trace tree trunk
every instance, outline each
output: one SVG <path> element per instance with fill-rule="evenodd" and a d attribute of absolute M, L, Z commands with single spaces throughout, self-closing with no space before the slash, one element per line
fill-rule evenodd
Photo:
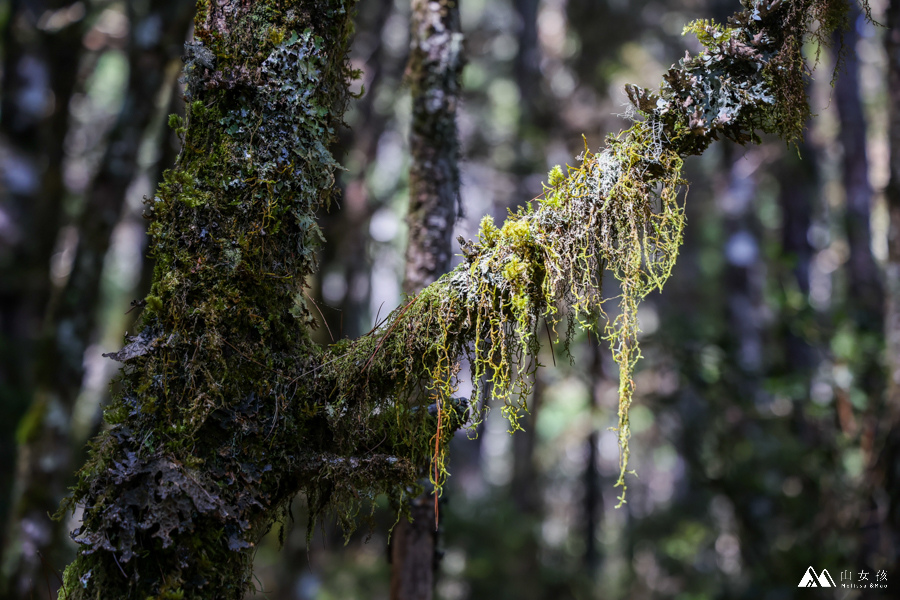
<path fill-rule="evenodd" d="M 835 84 L 835 94 L 840 126 L 839 141 L 843 151 L 842 162 L 842 180 L 846 201 L 844 223 L 849 249 L 849 257 L 847 265 L 848 291 L 846 299 L 848 313 L 858 339 L 858 351 L 853 365 L 858 385 L 867 396 L 865 438 L 870 440 L 880 416 L 886 375 L 882 368 L 885 298 L 880 269 L 871 250 L 872 240 L 870 226 L 871 205 L 873 194 L 870 182 L 866 143 L 868 138 L 866 121 L 860 91 L 859 62 L 856 48 L 859 38 L 857 27 L 863 17 L 855 3 L 850 10 L 850 26 L 844 34 L 845 56 L 843 69 Z M 864 448 L 867 458 L 871 458 L 871 446 Z"/>
<path fill-rule="evenodd" d="M 323 249 L 321 259 L 323 270 L 330 267 L 344 279 L 344 293 L 336 307 L 337 311 L 323 311 L 329 330 L 336 339 L 347 337 L 353 339 L 370 328 L 367 317 L 372 287 L 371 260 L 368 255 L 368 247 L 371 243 L 368 231 L 372 215 L 386 203 L 391 194 L 373 195 L 365 176 L 376 161 L 379 143 L 388 123 L 387 114 L 375 109 L 376 97 L 390 87 L 398 88 L 404 66 L 402 60 L 390 60 L 384 46 L 385 27 L 394 9 L 392 0 L 379 0 L 360 5 L 356 31 L 368 32 L 370 43 L 375 45 L 365 63 L 365 94 L 354 104 L 355 119 L 340 133 L 340 144 L 343 156 L 353 156 L 357 165 L 354 172 L 344 172 L 340 209 L 320 216 L 323 232 L 328 243 Z M 322 295 L 328 307 L 335 306 L 334 301 Z"/>
<path fill-rule="evenodd" d="M 406 71 L 412 95 L 412 126 L 410 134 L 411 165 L 409 177 L 410 199 L 407 220 L 409 231 L 403 289 L 406 294 L 415 295 L 450 269 L 451 239 L 459 197 L 458 142 L 456 114 L 463 61 L 458 4 L 440 3 L 427 0 L 413 0 L 411 16 L 411 51 Z M 437 563 L 437 526 L 436 499 L 426 492 L 409 503 L 410 520 L 401 517 L 392 534 L 391 551 L 391 600 L 429 600 L 433 593 Z"/>
<path fill-rule="evenodd" d="M 803 333 L 818 327 L 815 315 L 809 304 L 811 262 L 814 250 L 809 240 L 812 216 L 817 211 L 816 200 L 819 192 L 818 157 L 813 147 L 804 141 L 798 148 L 798 152 L 788 152 L 775 169 L 779 187 L 779 203 L 782 213 L 781 253 L 787 260 L 784 270 L 790 269 L 790 275 L 786 272 L 779 274 L 785 289 L 798 292 L 802 301 L 793 302 L 785 301 L 779 325 L 783 341 L 784 367 L 787 375 L 798 380 L 801 384 L 795 387 L 803 393 L 791 399 L 795 402 L 808 402 L 811 375 L 821 359 L 820 352 Z"/>
<path fill-rule="evenodd" d="M 390 598 L 394 600 L 427 600 L 433 597 L 437 564 L 436 546 L 437 542 L 437 531 L 435 527 L 435 516 L 434 505 L 430 494 L 425 493 L 410 501 L 408 508 L 410 521 L 402 517 L 393 530 L 391 542 L 391 575 Z"/>
<path fill-rule="evenodd" d="M 327 149 L 346 103 L 349 69 L 345 59 L 351 26 L 352 2 L 215 2 L 199 1 L 194 42 L 187 47 L 186 82 L 189 101 L 182 154 L 147 208 L 157 273 L 142 318 L 142 330 L 115 359 L 125 362 L 121 392 L 105 415 L 112 427 L 97 440 L 75 497 L 85 505 L 83 523 L 74 536 L 82 550 L 66 572 L 64 595 L 69 598 L 117 597 L 240 598 L 249 586 L 252 549 L 287 500 L 298 490 L 297 478 L 310 482 L 323 470 L 347 472 L 357 463 L 297 451 L 297 439 L 314 447 L 327 444 L 327 432 L 312 430 L 306 436 L 290 424 L 294 395 L 307 396 L 311 381 L 298 376 L 318 354 L 307 334 L 312 318 L 302 298 L 303 278 L 312 271 L 318 235 L 312 214 L 329 201 L 335 163 Z M 272 374 L 298 364 L 295 375 L 276 382 Z M 390 472 L 394 465 L 375 456 L 364 459 Z M 323 486 L 311 502 L 326 502 L 329 491 Z"/>
<path fill-rule="evenodd" d="M 453 2 L 441 3 L 426 0 L 412 0 L 411 53 L 406 72 L 413 99 L 412 129 L 410 136 L 411 165 L 410 172 L 410 202 L 408 214 L 409 236 L 406 257 L 406 269 L 403 288 L 407 294 L 414 295 L 449 269 L 451 256 L 451 236 L 455 220 L 459 192 L 458 145 L 456 122 L 460 75 L 462 70 L 462 35 L 459 28 L 458 6 Z"/>
<path fill-rule="evenodd" d="M 598 429 L 592 428 L 586 439 L 586 461 L 583 475 L 584 483 L 584 547 L 583 564 L 588 580 L 593 583 L 598 582 L 603 554 L 598 542 L 599 533 L 598 528 L 603 520 L 603 499 L 600 487 L 601 481 L 598 449 L 601 433 Z M 592 422 L 595 422 L 603 403 L 602 393 L 605 377 L 601 350 L 596 339 L 593 344 L 589 338 L 591 363 L 588 371 L 590 386 L 590 402 L 588 414 Z"/>

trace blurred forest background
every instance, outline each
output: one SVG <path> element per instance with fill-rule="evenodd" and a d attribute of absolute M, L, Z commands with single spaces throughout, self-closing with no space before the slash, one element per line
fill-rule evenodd
<path fill-rule="evenodd" d="M 746 148 L 723 142 L 688 163 L 687 232 L 678 265 L 663 294 L 652 295 L 641 307 L 643 358 L 637 372 L 628 503 L 616 510 L 616 374 L 608 349 L 582 335 L 572 347 L 573 360 L 546 347 L 525 431 L 509 436 L 505 419 L 489 418 L 472 441 L 461 431 L 451 452 L 450 477 L 442 504 L 441 560 L 435 597 L 440 599 L 791 598 L 808 566 L 838 575 L 885 572 L 889 587 L 900 585 L 896 548 L 898 492 L 889 437 L 898 411 L 886 402 L 885 313 L 888 256 L 889 102 L 884 28 L 853 11 L 844 40 L 843 66 L 834 79 L 835 49 L 807 48 L 819 61 L 809 88 L 816 116 L 799 148 L 771 140 Z M 117 364 L 100 355 L 117 350 L 139 314 L 129 306 L 148 291 L 152 268 L 146 259 L 142 203 L 178 153 L 179 140 L 166 125 L 168 114 L 182 111 L 179 71 L 193 13 L 193 0 L 6 0 L 0 4 L 2 71 L 0 130 L 0 554 L 4 598 L 47 598 L 75 550 L 67 534 L 76 522 L 49 520 L 85 455 L 85 443 L 96 432 Z M 739 7 L 736 0 L 461 0 L 466 62 L 459 116 L 463 211 L 457 233 L 471 239 L 485 213 L 498 219 L 539 193 L 550 166 L 575 162 L 586 141 L 593 150 L 626 125 L 624 83 L 655 87 L 666 69 L 696 43 L 680 33 L 695 18 L 725 19 Z M 409 91 L 403 80 L 409 45 L 409 0 L 361 1 L 351 60 L 362 73 L 337 155 L 344 166 L 342 204 L 320 218 L 328 240 L 321 250 L 319 279 L 310 282 L 325 324 L 318 332 L 322 342 L 361 335 L 401 302 L 408 184 Z M 357 532 L 345 546 L 340 530 L 323 523 L 307 547 L 303 500 L 294 503 L 294 523 L 276 527 L 256 553 L 257 599 L 387 599 L 389 583 L 388 536 L 395 515 L 384 506 L 374 530 Z M 885 24 L 888 0 L 872 1 L 873 18 Z M 877 596 L 842 589 L 840 598 Z"/>

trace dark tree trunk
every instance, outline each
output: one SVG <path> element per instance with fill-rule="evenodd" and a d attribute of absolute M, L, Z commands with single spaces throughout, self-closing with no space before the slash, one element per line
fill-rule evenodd
<path fill-rule="evenodd" d="M 798 304 L 785 301 L 781 322 L 784 358 L 782 362 L 788 376 L 801 378 L 803 384 L 797 388 L 805 391 L 802 396 L 793 398 L 797 402 L 807 401 L 811 374 L 818 363 L 817 350 L 802 333 L 814 326 L 815 315 L 809 304 L 810 284 L 810 266 L 814 250 L 809 240 L 812 217 L 816 210 L 815 200 L 819 191 L 817 164 L 818 158 L 810 144 L 800 143 L 797 153 L 788 151 L 775 169 L 779 184 L 779 202 L 782 212 L 781 254 L 785 259 L 786 264 L 782 265 L 784 272 L 779 274 L 784 281 L 783 289 L 799 292 L 803 302 Z"/>
<path fill-rule="evenodd" d="M 598 446 L 600 439 L 600 431 L 593 428 L 586 440 L 586 460 L 584 474 L 584 517 L 585 521 L 584 542 L 584 567 L 589 581 L 596 583 L 602 558 L 602 552 L 597 542 L 599 533 L 598 529 L 603 517 L 602 493 L 600 487 L 600 481 Z M 603 381 L 605 380 L 601 348 L 597 339 L 590 346 L 591 364 L 589 372 L 590 382 L 590 408 L 589 413 L 592 419 L 596 417 L 602 404 Z"/>
<path fill-rule="evenodd" d="M 409 502 L 409 522 L 403 516 L 393 529 L 391 541 L 391 575 L 390 596 L 391 600 L 427 600 L 432 598 L 436 579 L 437 559 L 437 543 L 438 533 L 435 527 L 435 516 L 434 505 L 430 494 L 423 494 Z"/>
<path fill-rule="evenodd" d="M 410 199 L 407 221 L 409 230 L 403 291 L 413 296 L 449 270 L 451 257 L 451 235 L 456 218 L 459 192 L 459 151 L 456 116 L 463 59 L 458 5 L 454 3 L 439 3 L 426 0 L 413 0 L 411 16 L 411 50 L 406 73 L 412 95 L 412 127 L 410 135 L 411 164 L 409 177 Z M 427 492 L 409 503 L 410 521 L 401 518 L 392 534 L 391 553 L 391 600 L 430 600 L 433 592 L 437 562 L 437 524 L 436 503 Z"/>
<path fill-rule="evenodd" d="M 857 28 L 864 17 L 854 2 L 850 11 L 850 26 L 844 34 L 845 58 L 843 69 L 835 83 L 835 95 L 840 125 L 839 140 L 842 150 L 842 182 L 845 193 L 844 225 L 848 246 L 846 307 L 857 337 L 858 356 L 854 356 L 854 369 L 858 387 L 867 395 L 867 405 L 864 412 L 863 448 L 870 464 L 873 458 L 871 441 L 882 411 L 882 402 L 885 385 L 885 373 L 882 367 L 885 299 L 880 270 L 871 251 L 870 213 L 873 194 L 869 179 L 869 164 L 867 156 L 867 126 L 860 93 L 859 61 L 856 48 L 859 37 Z M 852 416 L 850 400 L 839 395 L 838 400 L 844 415 Z"/>
<path fill-rule="evenodd" d="M 858 27 L 864 17 L 854 3 L 850 11 L 850 26 L 844 34 L 844 65 L 836 84 L 835 91 L 840 127 L 839 139 L 842 149 L 842 179 L 846 200 L 844 222 L 849 248 L 847 267 L 848 288 L 846 301 L 848 314 L 856 331 L 858 354 L 854 359 L 854 368 L 859 386 L 867 396 L 861 441 L 868 465 L 874 466 L 878 458 L 872 447 L 884 412 L 885 371 L 882 367 L 883 345 L 885 330 L 885 293 L 879 268 L 871 251 L 870 211 L 873 194 L 868 174 L 869 166 L 867 155 L 867 126 L 860 91 L 859 59 L 857 53 Z M 861 557 L 864 564 L 872 564 L 882 553 L 882 525 L 876 500 L 871 499 L 860 517 L 862 525 Z M 848 397 L 838 395 L 838 407 L 846 430 L 853 413 Z"/>
<path fill-rule="evenodd" d="M 873 194 L 869 178 L 869 164 L 867 156 L 867 126 L 860 91 L 859 61 L 857 51 L 859 21 L 864 18 L 856 4 L 852 3 L 850 13 L 850 27 L 844 32 L 845 56 L 844 64 L 835 84 L 835 95 L 840 125 L 839 140 L 842 150 L 842 181 L 846 197 L 846 205 L 844 222 L 850 254 L 847 269 L 849 290 L 848 301 L 850 312 L 861 334 L 880 337 L 883 329 L 883 290 L 880 271 L 871 250 L 872 238 L 870 228 L 871 203 Z M 864 387 L 875 399 L 883 385 L 878 360 L 880 349 L 876 343 L 866 358 L 863 367 Z"/>
<path fill-rule="evenodd" d="M 536 463 L 537 432 L 536 428 L 546 387 L 540 373 L 536 373 L 527 414 L 521 420 L 523 431 L 517 431 L 512 440 L 512 475 L 509 485 L 509 495 L 516 512 L 515 525 L 521 530 L 516 558 L 510 566 L 511 579 L 509 588 L 513 596 L 522 600 L 535 600 L 542 597 L 540 549 L 538 534 L 542 516 L 543 500 L 541 494 L 542 486 Z"/>

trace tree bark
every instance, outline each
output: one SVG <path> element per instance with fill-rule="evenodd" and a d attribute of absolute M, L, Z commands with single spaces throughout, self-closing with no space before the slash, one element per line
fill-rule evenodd
<path fill-rule="evenodd" d="M 345 173 L 339 211 L 330 211 L 321 217 L 324 236 L 330 242 L 324 247 L 321 260 L 323 269 L 331 267 L 341 274 L 345 283 L 345 292 L 335 311 L 323 311 L 329 330 L 335 338 L 356 338 L 370 327 L 367 316 L 371 294 L 371 260 L 368 254 L 371 242 L 368 230 L 372 215 L 387 202 L 390 192 L 379 197 L 372 194 L 365 175 L 376 161 L 379 142 L 388 122 L 388 115 L 375 109 L 376 97 L 388 87 L 398 87 L 404 65 L 401 60 L 390 60 L 384 49 L 383 39 L 385 27 L 394 9 L 392 0 L 379 0 L 360 7 L 360 13 L 357 17 L 357 31 L 366 31 L 375 46 L 365 63 L 366 79 L 364 96 L 355 103 L 355 120 L 339 135 L 343 156 L 355 155 L 358 165 L 354 173 Z"/>
<path fill-rule="evenodd" d="M 458 3 L 413 0 L 411 16 L 411 46 L 406 75 L 412 95 L 412 126 L 410 134 L 411 163 L 409 176 L 410 198 L 407 220 L 409 231 L 403 289 L 406 294 L 415 295 L 449 270 L 451 257 L 451 236 L 456 217 L 459 198 L 459 150 L 456 117 L 463 59 Z M 433 593 L 437 565 L 438 517 L 431 495 L 426 492 L 409 503 L 409 520 L 401 517 L 392 534 L 391 551 L 391 600 L 429 600 Z"/>
<path fill-rule="evenodd" d="M 600 568 L 603 558 L 602 548 L 598 544 L 599 533 L 598 529 L 603 519 L 603 500 L 601 488 L 601 476 L 599 468 L 599 454 L 598 449 L 601 433 L 597 428 L 592 428 L 586 439 L 586 461 L 583 475 L 584 485 L 584 547 L 583 564 L 588 580 L 595 583 L 599 580 Z M 596 420 L 602 406 L 603 383 L 606 376 L 604 372 L 601 350 L 597 342 L 590 344 L 591 365 L 588 371 L 590 390 L 590 402 L 588 414 L 592 421 Z"/>
<path fill-rule="evenodd" d="M 458 7 L 455 2 L 436 2 L 432 0 L 414 0 L 412 4 L 411 51 L 407 73 L 413 99 L 412 129 L 410 135 L 411 166 L 410 171 L 410 202 L 408 214 L 409 236 L 406 257 L 406 268 L 403 289 L 409 295 L 417 293 L 437 277 L 450 269 L 451 239 L 459 191 L 459 172 L 458 167 L 459 147 L 455 120 L 462 63 L 462 35 L 459 31 Z"/>
<path fill-rule="evenodd" d="M 390 596 L 391 600 L 427 600 L 432 598 L 436 578 L 435 574 L 437 567 L 437 531 L 435 527 L 435 513 L 431 495 L 426 493 L 411 500 L 408 507 L 410 521 L 402 517 L 393 530 L 391 542 L 391 575 Z"/>
<path fill-rule="evenodd" d="M 871 406 L 878 404 L 883 392 L 884 378 L 880 363 L 882 354 L 881 338 L 884 330 L 884 292 L 880 270 L 871 250 L 870 214 L 873 193 L 869 179 L 869 164 L 866 145 L 867 139 L 867 125 L 860 92 L 859 61 L 856 48 L 859 38 L 857 27 L 863 16 L 854 2 L 849 13 L 850 26 L 844 34 L 843 42 L 846 48 L 843 68 L 835 84 L 835 94 L 840 126 L 839 141 L 843 150 L 842 163 L 842 181 L 846 198 L 844 224 L 849 248 L 847 301 L 850 315 L 861 339 L 861 354 L 857 368 L 860 375 L 860 385 L 867 395 Z"/>
<path fill-rule="evenodd" d="M 813 147 L 806 142 L 799 144 L 798 153 L 790 152 L 779 161 L 776 170 L 779 186 L 779 202 L 782 212 L 781 254 L 787 258 L 790 275 L 786 272 L 780 274 L 785 289 L 798 291 L 804 301 L 800 303 L 784 302 L 785 306 L 779 327 L 782 331 L 784 363 L 787 374 L 799 378 L 802 383 L 798 388 L 804 391 L 803 395 L 791 399 L 797 402 L 807 402 L 812 372 L 821 359 L 818 351 L 804 333 L 817 327 L 816 316 L 809 305 L 810 283 L 810 271 L 814 250 L 809 240 L 812 217 L 817 208 L 815 201 L 819 193 L 818 157 Z"/>

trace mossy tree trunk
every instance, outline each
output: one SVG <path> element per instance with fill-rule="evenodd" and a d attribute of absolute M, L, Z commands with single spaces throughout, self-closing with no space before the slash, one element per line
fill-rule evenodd
<path fill-rule="evenodd" d="M 727 27 L 701 21 L 691 25 L 705 49 L 670 69 L 658 91 L 627 89 L 640 119 L 596 155 L 586 151 L 578 168 L 552 170 L 545 194 L 498 227 L 485 218 L 477 241 L 463 243 L 464 263 L 401 306 L 371 334 L 322 348 L 311 342 L 312 315 L 305 302 L 304 279 L 313 272 L 319 233 L 313 214 L 330 200 L 335 163 L 327 149 L 346 103 L 351 2 L 339 0 L 199 0 L 195 41 L 187 51 L 188 110 L 185 125 L 173 120 L 184 135 L 184 150 L 147 208 L 156 272 L 139 333 L 114 358 L 123 362 L 120 393 L 105 413 L 109 427 L 97 440 L 71 500 L 84 506 L 79 556 L 65 573 L 66 598 L 240 598 L 250 585 L 252 548 L 299 490 L 306 493 L 313 516 L 332 508 L 343 523 L 351 526 L 361 506 L 381 492 L 398 504 L 419 493 L 419 468 L 433 460 L 438 485 L 444 476 L 446 444 L 465 404 L 453 399 L 462 358 L 470 359 L 477 403 L 486 383 L 513 425 L 528 394 L 545 319 L 555 328 L 563 317 L 592 329 L 606 315 L 599 282 L 606 268 L 620 280 L 619 315 L 607 322 L 605 332 L 620 368 L 621 486 L 627 470 L 628 416 L 637 346 L 637 303 L 669 277 L 680 244 L 683 218 L 678 199 L 682 158 L 700 153 L 720 136 L 747 144 L 763 130 L 796 140 L 808 115 L 800 47 L 814 18 L 824 22 L 818 34 L 827 37 L 847 6 L 842 2 L 749 0 Z"/>
<path fill-rule="evenodd" d="M 104 416 L 112 428 L 97 439 L 75 496 L 85 507 L 83 523 L 74 536 L 82 550 L 65 575 L 65 598 L 241 598 L 249 585 L 252 549 L 287 500 L 325 469 L 351 470 L 348 459 L 313 453 L 312 448 L 328 448 L 330 434 L 326 427 L 299 426 L 294 417 L 311 409 L 309 403 L 292 403 L 293 398 L 312 399 L 313 378 L 302 375 L 321 353 L 308 338 L 312 321 L 303 296 L 304 279 L 313 271 L 318 234 L 314 212 L 330 200 L 335 163 L 328 149 L 346 102 L 349 70 L 346 60 L 353 2 L 340 1 L 199 1 L 194 41 L 187 49 L 186 81 L 189 104 L 185 123 L 172 122 L 184 137 L 183 153 L 147 206 L 156 272 L 143 314 L 141 331 L 114 359 L 124 362 L 122 390 Z M 326 502 L 328 490 L 322 489 L 317 501 Z"/>
<path fill-rule="evenodd" d="M 453 0 L 440 1 L 412 0 L 411 15 L 411 46 L 406 75 L 412 96 L 412 120 L 410 136 L 411 163 L 409 177 L 410 200 L 407 221 L 409 230 L 403 291 L 412 297 L 449 270 L 451 258 L 451 234 L 456 220 L 459 197 L 458 141 L 456 117 L 463 59 L 458 4 Z M 408 506 L 410 520 L 401 517 L 391 536 L 391 600 L 430 600 L 433 592 L 437 562 L 437 512 L 429 494 L 425 493 L 411 500 Z"/>

